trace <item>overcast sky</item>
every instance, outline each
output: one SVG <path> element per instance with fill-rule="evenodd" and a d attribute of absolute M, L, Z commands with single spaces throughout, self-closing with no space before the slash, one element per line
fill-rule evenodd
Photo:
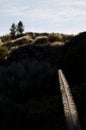
<path fill-rule="evenodd" d="M 9 29 L 12 24 L 13 23 L 17 24 L 20 21 L 22 21 L 25 26 L 25 32 L 33 31 L 36 32 L 50 32 L 67 33 L 65 34 L 69 33 L 73 34 L 81 32 L 86 30 L 86 0 L 0 0 L 0 35 L 7 34 L 9 33 Z"/>

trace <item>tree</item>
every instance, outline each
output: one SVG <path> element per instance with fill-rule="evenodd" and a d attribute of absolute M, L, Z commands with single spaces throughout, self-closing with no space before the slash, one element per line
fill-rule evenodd
<path fill-rule="evenodd" d="M 23 21 L 19 21 L 18 25 L 17 26 L 17 33 L 20 35 L 22 35 L 24 30 L 24 26 L 22 22 Z"/>
<path fill-rule="evenodd" d="M 14 39 L 16 35 L 16 27 L 15 23 L 13 23 L 10 29 L 11 33 L 10 31 L 11 37 L 12 38 Z"/>

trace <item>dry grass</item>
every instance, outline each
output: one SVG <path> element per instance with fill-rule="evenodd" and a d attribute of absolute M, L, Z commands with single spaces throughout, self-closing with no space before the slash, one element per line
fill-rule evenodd
<path fill-rule="evenodd" d="M 48 40 L 51 42 L 62 41 L 63 40 L 63 36 L 61 34 L 55 33 L 50 33 L 48 37 Z"/>
<path fill-rule="evenodd" d="M 39 36 L 31 43 L 34 45 L 40 45 L 47 44 L 48 43 L 48 39 L 47 36 Z"/>
<path fill-rule="evenodd" d="M 18 48 L 22 46 L 24 46 L 28 44 L 28 45 L 32 43 L 33 39 L 28 35 L 21 37 L 14 40 L 10 40 L 10 41 L 5 43 L 3 46 L 8 48 L 9 50 L 10 51 L 11 51 Z"/>
<path fill-rule="evenodd" d="M 62 42 L 53 42 L 49 45 L 52 46 L 62 46 L 66 43 Z"/>

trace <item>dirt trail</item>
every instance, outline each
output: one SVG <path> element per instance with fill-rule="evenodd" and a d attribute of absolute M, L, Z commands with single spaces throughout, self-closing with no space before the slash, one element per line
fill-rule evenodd
<path fill-rule="evenodd" d="M 64 75 L 63 74 L 61 70 L 58 70 L 59 80 L 60 86 L 60 90 L 62 95 L 62 99 L 64 110 L 64 112 L 67 124 L 68 128 L 68 130 L 82 130 L 80 124 L 78 117 L 78 113 L 76 107 L 72 96 L 71 91 L 67 82 Z"/>

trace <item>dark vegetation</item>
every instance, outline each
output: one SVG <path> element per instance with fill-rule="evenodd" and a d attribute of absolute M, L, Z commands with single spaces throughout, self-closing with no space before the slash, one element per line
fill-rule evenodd
<path fill-rule="evenodd" d="M 65 130 L 65 119 L 64 117 L 59 87 L 57 71 L 58 69 L 62 69 L 70 85 L 73 96 L 78 110 L 81 123 L 83 129 L 86 129 L 86 74 L 86 32 L 81 33 L 75 36 L 71 35 L 67 35 L 55 33 L 47 34 L 49 33 L 33 33 L 29 32 L 31 33 L 22 34 L 22 37 L 16 37 L 15 40 L 3 43 L 2 48 L 5 47 L 8 49 L 9 54 L 7 54 L 7 59 L 5 59 L 5 55 L 0 61 L 0 115 L 1 127 L 8 129 L 12 129 L 21 128 L 25 129 L 25 126 L 30 129 L 35 128 L 45 130 L 43 129 Z M 0 37 L 5 40 L 5 35 L 4 37 Z"/>

